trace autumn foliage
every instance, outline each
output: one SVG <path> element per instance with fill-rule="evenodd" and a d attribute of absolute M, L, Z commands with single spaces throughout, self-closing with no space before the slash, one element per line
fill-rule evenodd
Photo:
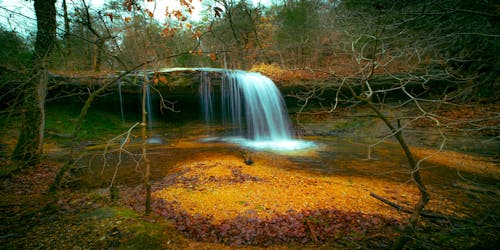
<path fill-rule="evenodd" d="M 306 69 L 287 69 L 283 68 L 276 64 L 257 63 L 253 65 L 250 71 L 259 72 L 267 76 L 277 82 L 301 81 L 308 80 L 318 80 L 327 79 L 330 75 L 326 73 L 319 72 Z"/>
<path fill-rule="evenodd" d="M 394 234 L 399 223 L 393 210 L 388 209 L 373 199 L 368 198 L 368 192 L 363 190 L 362 182 L 348 184 L 351 180 L 313 176 L 302 173 L 296 173 L 258 163 L 252 166 L 247 166 L 234 157 L 225 157 L 218 161 L 202 161 L 180 166 L 171 174 L 153 185 L 153 211 L 174 221 L 176 228 L 196 240 L 227 243 L 233 245 L 268 245 L 276 243 L 305 243 L 309 242 L 320 243 L 348 235 L 361 239 L 372 236 L 378 237 L 382 231 L 386 237 Z M 142 202 L 137 200 L 144 196 L 140 187 L 123 193 L 133 207 L 140 211 Z M 376 244 L 384 244 L 379 238 Z"/>
<path fill-rule="evenodd" d="M 499 125 L 499 120 L 494 116 L 499 113 L 500 107 L 497 105 L 491 104 L 493 105 L 469 106 L 459 106 L 445 107 L 435 111 L 431 118 L 429 117 L 423 117 L 414 122 L 412 126 L 419 127 L 435 127 L 433 126 L 444 127 L 456 131 L 465 130 L 472 131 L 476 131 L 484 135 L 498 136 L 498 133 L 496 129 Z M 435 123 L 439 121 L 439 125 Z"/>

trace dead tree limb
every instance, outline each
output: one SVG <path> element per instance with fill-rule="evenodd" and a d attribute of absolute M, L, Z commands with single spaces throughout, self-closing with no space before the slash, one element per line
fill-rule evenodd
<path fill-rule="evenodd" d="M 389 200 L 378 195 L 374 193 L 370 193 L 370 196 L 402 212 L 410 214 L 412 214 L 415 212 L 411 209 L 403 206 Z M 420 215 L 423 217 L 430 219 L 438 219 L 456 221 L 469 222 L 473 222 L 473 221 L 465 219 L 454 217 L 444 215 L 427 211 L 422 211 Z"/>

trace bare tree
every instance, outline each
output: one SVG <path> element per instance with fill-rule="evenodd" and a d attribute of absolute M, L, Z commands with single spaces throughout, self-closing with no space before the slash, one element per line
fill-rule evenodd
<path fill-rule="evenodd" d="M 318 70 L 329 74 L 334 83 L 327 86 L 312 86 L 297 95 L 302 104 L 301 112 L 313 99 L 324 98 L 321 94 L 331 87 L 335 90 L 335 100 L 329 99 L 331 106 L 324 112 L 333 112 L 340 104 L 365 105 L 386 125 L 388 132 L 381 139 L 368 146 L 368 158 L 371 158 L 373 148 L 388 138 L 396 138 L 406 157 L 409 180 L 420 190 L 420 196 L 412 209 L 408 209 L 412 214 L 402 235 L 392 246 L 396 249 L 402 249 L 412 237 L 426 206 L 430 200 L 431 196 L 421 175 L 421 165 L 427 158 L 417 159 L 414 154 L 403 133 L 417 121 L 423 119 L 430 120 L 439 132 L 441 141 L 437 143 L 438 151 L 442 150 L 447 140 L 445 133 L 447 127 L 455 124 L 438 114 L 437 109 L 443 106 L 460 105 L 466 100 L 478 100 L 481 95 L 481 88 L 492 84 L 492 78 L 498 77 L 498 73 L 486 71 L 479 74 L 477 70 L 472 74 L 471 69 L 478 67 L 488 68 L 495 67 L 496 61 L 486 55 L 479 59 L 473 56 L 482 54 L 481 49 L 469 44 L 469 36 L 482 37 L 480 44 L 498 41 L 498 30 L 489 28 L 494 19 L 490 14 L 476 10 L 464 2 L 437 1 L 417 3 L 382 1 L 370 4 L 365 1 L 345 1 L 333 14 L 337 25 L 345 31 L 341 39 L 337 39 L 334 54 L 350 54 L 349 66 L 339 70 L 337 65 L 333 65 L 327 70 Z M 463 27 L 468 21 L 477 22 L 476 30 L 482 30 L 484 33 L 470 31 L 468 26 Z M 405 108 L 410 108 L 415 111 L 410 116 L 397 111 Z M 397 103 L 387 101 L 391 96 L 398 99 Z M 489 48 L 495 51 L 499 49 L 498 44 Z M 458 17 L 453 19 L 447 16 L 452 13 Z"/>
<path fill-rule="evenodd" d="M 34 64 L 32 78 L 25 84 L 22 113 L 20 135 L 15 149 L 12 155 L 12 159 L 21 161 L 25 165 L 32 165 L 38 163 L 43 152 L 44 133 L 45 121 L 45 100 L 47 89 L 48 75 L 48 71 L 50 55 L 55 46 L 56 30 L 56 15 L 55 0 L 41 1 L 43 0 L 35 0 L 34 5 L 37 21 L 37 35 L 35 43 L 35 55 L 33 59 Z"/>

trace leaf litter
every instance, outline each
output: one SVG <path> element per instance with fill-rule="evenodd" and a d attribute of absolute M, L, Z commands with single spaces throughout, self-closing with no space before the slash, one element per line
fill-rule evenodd
<path fill-rule="evenodd" d="M 263 163 L 256 163 L 250 166 L 243 164 L 238 157 L 217 155 L 217 160 L 188 162 L 177 167 L 173 174 L 167 176 L 153 185 L 153 205 L 155 212 L 173 220 L 176 228 L 195 240 L 226 243 L 233 245 L 267 245 L 281 243 L 320 243 L 353 234 L 358 239 L 381 235 L 388 237 L 397 233 L 397 229 L 402 227 L 400 221 L 407 216 L 388 207 L 369 197 L 370 189 L 395 189 L 410 201 L 414 199 L 416 191 L 411 185 L 378 181 L 374 179 L 332 176 L 322 176 L 304 172 L 292 171 Z M 143 188 L 137 188 L 122 192 L 137 210 L 142 211 Z M 279 165 L 287 164 L 281 161 Z"/>

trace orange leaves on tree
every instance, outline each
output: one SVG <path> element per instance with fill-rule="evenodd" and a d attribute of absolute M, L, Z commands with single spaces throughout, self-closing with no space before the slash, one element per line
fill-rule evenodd
<path fill-rule="evenodd" d="M 157 85 L 161 83 L 164 84 L 168 82 L 167 78 L 164 76 L 157 76 L 153 81 L 155 85 Z"/>
<path fill-rule="evenodd" d="M 170 32 L 170 28 L 167 27 L 163 29 L 163 32 L 164 36 L 169 36 Z"/>
<path fill-rule="evenodd" d="M 303 80 L 325 79 L 329 77 L 329 75 L 325 73 L 309 71 L 307 70 L 295 70 L 285 69 L 276 64 L 257 63 L 253 65 L 250 71 L 259 72 L 267 76 L 276 81 L 280 81 Z"/>
<path fill-rule="evenodd" d="M 198 39 L 202 36 L 202 32 L 199 30 L 195 30 L 197 31 L 193 32 L 193 38 Z"/>
<path fill-rule="evenodd" d="M 171 10 L 167 7 L 169 6 L 165 7 L 165 16 L 170 19 L 174 18 L 181 22 L 176 25 L 180 28 L 178 29 L 183 29 L 185 24 L 185 27 L 189 30 L 193 29 L 192 28 L 192 24 L 186 23 L 182 23 L 182 22 L 186 22 L 189 18 L 185 15 L 191 15 L 194 9 L 194 7 L 192 3 L 192 0 L 179 0 L 180 8 L 181 9 Z M 185 13 L 187 12 L 188 14 Z"/>
<path fill-rule="evenodd" d="M 122 5 L 128 10 L 126 11 L 132 11 L 132 9 L 134 6 L 139 10 L 141 9 L 139 5 L 138 5 L 136 0 L 125 0 Z"/>
<path fill-rule="evenodd" d="M 199 56 L 201 56 L 203 53 L 202 49 L 199 49 L 195 51 L 191 50 L 188 52 L 191 54 L 195 54 Z"/>
<path fill-rule="evenodd" d="M 127 23 L 131 21 L 131 17 L 125 17 L 124 19 L 125 23 Z"/>
<path fill-rule="evenodd" d="M 105 16 L 108 16 L 111 22 L 113 22 L 114 15 L 111 13 L 106 13 Z"/>
<path fill-rule="evenodd" d="M 266 17 L 268 16 L 261 16 L 260 19 L 261 22 L 264 23 L 271 23 L 269 22 L 273 19 L 272 18 L 271 16 Z"/>
<path fill-rule="evenodd" d="M 146 12 L 150 18 L 153 18 L 154 17 L 154 13 L 152 11 L 148 10 L 146 10 Z"/>
<path fill-rule="evenodd" d="M 192 7 L 192 0 L 186 0 L 188 1 L 184 0 L 181 0 L 179 1 L 181 5 L 182 6 L 189 8 Z"/>
<path fill-rule="evenodd" d="M 166 15 L 170 16 L 168 17 L 174 16 L 177 20 L 182 21 L 186 21 L 187 19 L 188 18 L 184 16 L 180 10 L 175 10 L 170 13 Z"/>
<path fill-rule="evenodd" d="M 180 23 L 179 25 L 180 29 L 183 29 L 185 27 L 187 30 L 192 31 L 193 27 L 193 25 L 191 23 L 187 22 L 185 23 Z"/>
<path fill-rule="evenodd" d="M 248 49 L 254 48 L 256 44 L 254 44 L 256 43 L 252 41 L 248 41 L 244 46 L 245 46 L 245 49 L 250 50 Z"/>
<path fill-rule="evenodd" d="M 216 61 L 217 60 L 217 56 L 216 53 L 210 53 L 209 56 L 212 61 Z"/>
<path fill-rule="evenodd" d="M 176 33 L 179 30 L 175 28 L 171 28 L 167 27 L 163 29 L 163 35 L 166 37 L 173 37 Z"/>

